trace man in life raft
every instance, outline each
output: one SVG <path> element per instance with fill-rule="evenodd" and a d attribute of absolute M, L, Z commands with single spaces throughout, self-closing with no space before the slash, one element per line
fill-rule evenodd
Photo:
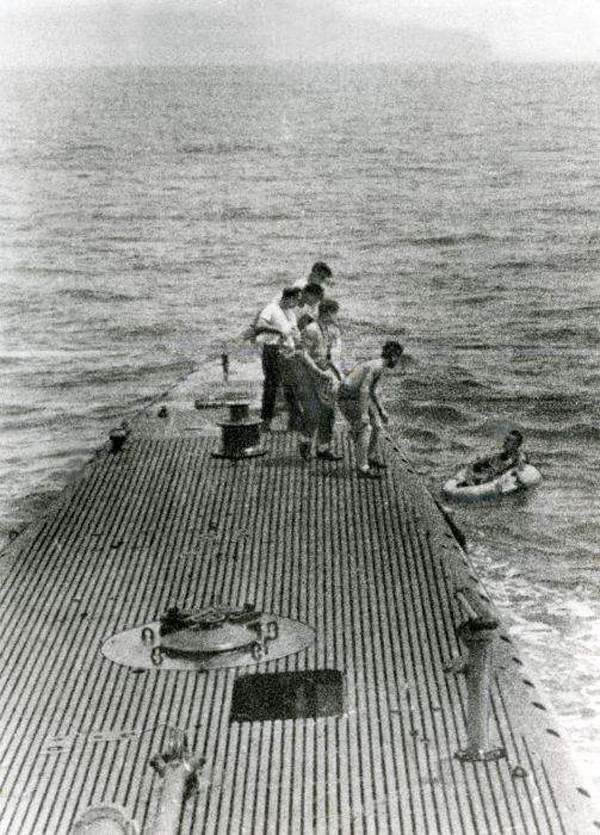
<path fill-rule="evenodd" d="M 527 456 L 521 448 L 523 437 L 520 431 L 514 429 L 505 436 L 503 447 L 501 452 L 485 458 L 478 459 L 468 467 L 464 481 L 464 485 L 476 485 L 485 483 L 494 479 L 511 469 L 527 463 Z"/>

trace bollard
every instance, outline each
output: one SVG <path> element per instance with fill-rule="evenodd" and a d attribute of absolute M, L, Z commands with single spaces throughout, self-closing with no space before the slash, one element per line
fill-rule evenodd
<path fill-rule="evenodd" d="M 189 755 L 187 737 L 184 732 L 174 729 L 172 742 L 165 753 L 157 756 L 152 759 L 150 764 L 162 778 L 161 792 L 158 810 L 153 831 L 154 835 L 178 835 L 183 807 L 191 782 L 195 780 L 197 771 L 204 763 L 204 759 L 190 759 Z"/>
<path fill-rule="evenodd" d="M 129 433 L 126 429 L 120 428 L 110 430 L 109 437 L 111 445 L 111 451 L 115 453 L 119 452 L 123 447 L 128 437 Z"/>
<path fill-rule="evenodd" d="M 459 636 L 469 651 L 466 670 L 468 702 L 467 709 L 467 747 L 454 755 L 462 762 L 497 761 L 506 755 L 504 748 L 489 748 L 490 691 L 491 679 L 492 647 L 498 624 L 497 620 L 477 616 L 462 624 L 458 631 Z"/>
<path fill-rule="evenodd" d="M 122 449 L 130 434 L 130 427 L 127 420 L 123 420 L 120 427 L 112 429 L 109 434 L 109 439 L 111 443 L 111 452 L 116 453 Z"/>
<path fill-rule="evenodd" d="M 231 401 L 226 404 L 230 410 L 230 419 L 218 424 L 221 428 L 222 436 L 221 451 L 212 453 L 212 457 L 234 460 L 241 460 L 263 455 L 267 452 L 261 445 L 261 437 L 260 432 L 261 420 L 251 418 L 249 410 L 249 403 L 244 401 Z"/>

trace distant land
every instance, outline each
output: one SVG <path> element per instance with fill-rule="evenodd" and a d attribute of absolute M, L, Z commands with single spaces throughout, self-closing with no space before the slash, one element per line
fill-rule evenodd
<path fill-rule="evenodd" d="M 3 65 L 71 66 L 86 65 L 131 65 L 266 64 L 287 61 L 298 63 L 378 63 L 486 61 L 494 57 L 491 45 L 484 39 L 461 29 L 433 28 L 414 24 L 388 25 L 380 20 L 345 13 L 342 6 L 307 0 L 242 0 L 205 6 L 164 2 L 148 4 L 133 0 L 130 4 L 110 3 L 100 6 L 89 4 L 39 8 L 35 11 L 0 14 Z"/>

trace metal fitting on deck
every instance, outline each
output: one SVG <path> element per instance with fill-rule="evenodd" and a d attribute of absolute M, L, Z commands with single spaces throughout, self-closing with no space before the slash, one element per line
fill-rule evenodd
<path fill-rule="evenodd" d="M 213 453 L 213 457 L 235 460 L 240 460 L 265 454 L 266 450 L 261 445 L 260 427 L 262 421 L 250 417 L 248 402 L 240 401 L 233 401 L 226 404 L 230 410 L 230 420 L 218 424 L 222 431 L 222 441 L 221 452 Z"/>
<path fill-rule="evenodd" d="M 121 450 L 125 443 L 130 433 L 130 429 L 127 421 L 123 421 L 120 427 L 112 429 L 109 433 L 109 438 L 111 445 L 111 451 L 115 453 Z"/>
<path fill-rule="evenodd" d="M 468 650 L 468 659 L 465 665 L 468 698 L 467 713 L 467 747 L 455 754 L 460 761 L 494 761 L 502 758 L 507 754 L 503 748 L 489 748 L 489 722 L 490 708 L 491 666 L 493 651 L 493 643 L 499 624 L 497 618 L 478 616 L 471 618 L 459 626 L 458 635 Z"/>
<path fill-rule="evenodd" d="M 165 752 L 152 758 L 150 764 L 162 779 L 161 791 L 158 810 L 153 831 L 157 835 L 177 835 L 180 830 L 180 823 L 184 803 L 197 778 L 197 773 L 205 761 L 201 758 L 190 758 L 187 737 L 184 732 L 177 729 L 171 729 L 172 737 L 170 744 Z"/>
<path fill-rule="evenodd" d="M 221 362 L 224 382 L 228 383 L 229 377 L 229 356 L 225 351 L 221 355 Z"/>

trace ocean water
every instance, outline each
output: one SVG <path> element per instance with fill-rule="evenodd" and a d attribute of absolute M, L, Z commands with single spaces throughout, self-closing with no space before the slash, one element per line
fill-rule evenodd
<path fill-rule="evenodd" d="M 519 427 L 544 481 L 535 491 L 483 505 L 458 506 L 455 517 L 470 541 L 473 558 L 560 718 L 590 785 L 600 788 L 600 431 L 598 403 L 600 372 L 600 66 L 502 66 L 477 66 L 90 69 L 85 71 L 5 72 L 1 75 L 0 164 L 1 374 L 0 529 L 3 540 L 30 520 L 102 442 L 108 429 L 194 368 L 214 368 L 224 345 L 234 351 L 239 334 L 260 305 L 322 258 L 335 270 L 348 362 L 375 354 L 385 338 L 395 336 L 405 343 L 409 360 L 385 388 L 393 416 L 392 432 L 434 491 L 465 461 L 496 446 L 506 428 Z"/>

